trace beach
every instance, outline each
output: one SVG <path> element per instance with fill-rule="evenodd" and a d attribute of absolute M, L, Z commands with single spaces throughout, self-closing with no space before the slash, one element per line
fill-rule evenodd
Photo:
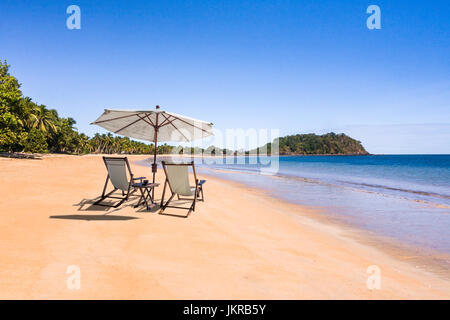
<path fill-rule="evenodd" d="M 107 172 L 100 155 L 72 156 L 50 156 L 38 160 L 0 158 L 2 173 L 0 180 L 1 199 L 0 238 L 0 298 L 5 299 L 450 299 L 450 279 L 444 274 L 435 273 L 416 266 L 404 254 L 391 255 L 366 241 L 359 240 L 350 229 L 315 216 L 313 209 L 275 198 L 261 190 L 205 174 L 205 202 L 198 202 L 195 211 L 187 218 L 179 218 L 133 208 L 138 198 L 133 198 L 118 208 L 108 208 L 91 205 L 101 193 Z M 128 156 L 134 175 L 151 177 L 150 168 L 136 164 L 149 156 Z M 381 288 L 369 290 L 367 284 L 369 266 L 376 266 L 381 272 Z M 70 275 L 67 271 L 69 266 L 77 266 L 80 271 L 80 289 L 68 288 L 67 281 Z M 156 199 L 160 199 L 164 177 L 163 171 L 159 169 L 156 181 L 162 184 L 156 190 Z M 182 214 L 186 213 L 175 209 L 167 209 L 169 213 Z"/>

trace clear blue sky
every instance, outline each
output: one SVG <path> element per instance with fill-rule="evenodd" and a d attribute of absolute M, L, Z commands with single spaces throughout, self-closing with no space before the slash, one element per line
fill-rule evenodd
<path fill-rule="evenodd" d="M 293 1 L 193 1 L 35 1 L 1 0 L 0 5 L 0 57 L 12 65 L 11 72 L 21 81 L 23 93 L 37 102 L 58 110 L 61 115 L 75 118 L 79 130 L 90 135 L 103 130 L 89 124 L 106 108 L 125 108 L 160 105 L 170 111 L 213 122 L 217 128 L 279 128 L 282 135 L 300 133 L 344 132 L 362 141 L 370 153 L 450 153 L 450 1 L 382 1 L 378 0 L 362 1 Z M 67 30 L 66 25 L 66 7 L 76 3 L 81 9 L 81 30 Z M 381 7 L 381 30 L 369 30 L 366 26 L 366 9 L 371 3 Z"/>

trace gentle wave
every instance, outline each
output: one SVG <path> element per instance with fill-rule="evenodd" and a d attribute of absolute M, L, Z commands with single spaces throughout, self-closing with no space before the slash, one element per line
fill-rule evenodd
<path fill-rule="evenodd" d="M 359 183 L 354 181 L 344 180 L 340 180 L 324 179 L 314 178 L 303 176 L 296 174 L 278 173 L 273 176 L 281 177 L 280 178 L 297 179 L 301 180 L 305 182 L 316 183 L 320 183 L 329 185 L 333 185 L 337 187 L 348 186 L 352 186 L 357 188 L 364 187 L 375 189 L 381 193 L 383 193 L 383 190 L 388 191 L 392 191 L 405 193 L 413 195 L 419 195 L 433 198 L 432 197 L 450 200 L 450 195 L 442 194 L 428 191 L 409 189 L 378 184 L 364 183 Z M 224 170 L 232 172 L 238 172 L 252 174 L 260 174 L 260 168 L 250 168 L 223 166 L 225 167 L 217 166 L 202 165 L 199 167 L 218 170 Z M 419 199 L 413 198 L 410 200 L 423 200 Z"/>
<path fill-rule="evenodd" d="M 351 184 L 357 185 L 375 188 L 383 189 L 402 192 L 415 194 L 433 197 L 441 198 L 446 199 L 450 199 L 449 195 L 440 194 L 426 191 L 422 191 L 393 187 L 382 185 L 375 184 L 359 183 L 343 181 L 341 182 Z"/>
<path fill-rule="evenodd" d="M 436 250 L 440 252 L 450 253 L 450 176 L 450 156 L 379 156 L 347 157 L 287 157 L 279 159 L 279 170 L 277 174 L 270 176 L 261 173 L 262 165 L 246 164 L 209 164 L 195 159 L 199 174 L 209 174 L 225 179 L 242 183 L 252 187 L 263 189 L 270 195 L 290 202 L 315 208 L 324 214 L 363 229 L 418 248 Z"/>

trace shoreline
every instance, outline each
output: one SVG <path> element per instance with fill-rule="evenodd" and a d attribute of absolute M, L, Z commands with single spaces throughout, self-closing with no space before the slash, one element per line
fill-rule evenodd
<path fill-rule="evenodd" d="M 321 209 L 315 208 L 311 206 L 303 205 L 276 196 L 272 194 L 267 190 L 253 186 L 247 185 L 246 183 L 215 176 L 215 175 L 202 172 L 202 175 L 215 179 L 219 179 L 236 186 L 240 188 L 250 189 L 260 195 L 265 197 L 269 197 L 290 205 L 297 206 L 300 210 L 304 210 L 304 215 L 319 222 L 345 230 L 346 235 L 351 239 L 378 249 L 396 259 L 405 261 L 411 265 L 422 270 L 433 273 L 446 280 L 450 280 L 450 255 L 442 252 L 409 244 L 390 237 L 377 234 L 375 232 L 363 229 L 350 223 L 343 218 L 331 217 Z M 203 168 L 212 171 L 222 171 L 233 174 L 254 174 L 252 173 L 247 173 L 219 168 Z M 282 156 L 356 156 L 354 155 L 279 155 Z M 191 158 L 191 155 L 158 155 L 158 157 L 164 157 L 173 156 L 181 158 Z M 143 162 L 148 159 L 144 159 L 134 162 L 138 165 L 148 167 Z M 360 156 L 372 156 L 374 153 Z M 236 156 L 226 156 L 230 158 Z"/>
<path fill-rule="evenodd" d="M 106 173 L 100 156 L 47 157 L 39 161 L 0 158 L 0 165 L 4 172 L 0 179 L 0 191 L 3 195 L 0 228 L 2 235 L 0 257 L 3 266 L 0 270 L 0 297 L 6 299 L 279 299 L 450 299 L 450 282 L 435 273 L 414 267 L 409 262 L 393 257 L 378 249 L 353 239 L 348 229 L 318 220 L 316 213 L 308 208 L 269 197 L 258 190 L 214 177 L 208 176 L 205 191 L 205 199 L 187 219 L 165 216 L 132 207 L 138 199 L 134 198 L 117 209 L 103 209 L 91 203 L 101 193 Z M 67 265 L 79 265 L 82 276 L 81 290 L 67 290 Z M 378 265 L 382 272 L 382 290 L 369 290 L 366 285 L 368 274 L 366 270 L 371 265 Z M 137 175 L 151 176 L 150 168 L 134 164 L 148 156 L 129 156 L 133 172 Z M 157 182 L 163 182 L 163 173 L 158 169 Z M 156 199 L 160 198 L 162 186 L 157 190 Z"/>
<path fill-rule="evenodd" d="M 315 219 L 319 222 L 336 226 L 344 229 L 352 239 L 379 249 L 395 258 L 401 258 L 409 261 L 411 264 L 424 270 L 433 272 L 447 280 L 450 280 L 450 254 L 429 248 L 420 247 L 385 235 L 381 235 L 374 232 L 357 226 L 348 221 L 348 217 L 338 216 L 330 216 L 326 211 L 325 206 L 319 208 L 302 204 L 302 205 L 275 195 L 266 189 L 247 184 L 245 182 L 219 177 L 213 174 L 203 173 L 201 174 L 217 179 L 223 180 L 241 187 L 252 189 L 266 197 L 270 197 L 277 200 L 303 209 L 307 208 L 306 215 L 309 218 Z M 219 168 L 204 168 L 208 171 L 224 172 L 230 174 L 257 174 L 230 170 Z"/>
<path fill-rule="evenodd" d="M 420 268 L 425 271 L 430 271 L 446 280 L 450 280 L 450 255 L 442 252 L 409 244 L 390 237 L 381 235 L 354 225 L 347 221 L 342 217 L 332 217 L 326 213 L 323 208 L 319 209 L 312 206 L 302 205 L 276 196 L 272 194 L 267 190 L 253 186 L 247 185 L 246 183 L 215 176 L 215 175 L 202 172 L 201 175 L 214 179 L 218 179 L 236 186 L 240 188 L 250 189 L 261 196 L 268 197 L 290 205 L 297 206 L 300 210 L 304 210 L 307 217 L 322 223 L 338 227 L 343 229 L 351 239 L 378 249 L 388 254 L 394 258 L 402 259 L 414 266 Z M 222 171 L 233 174 L 248 174 L 238 171 L 221 169 L 205 168 L 211 171 Z M 141 160 L 134 164 L 146 167 Z"/>

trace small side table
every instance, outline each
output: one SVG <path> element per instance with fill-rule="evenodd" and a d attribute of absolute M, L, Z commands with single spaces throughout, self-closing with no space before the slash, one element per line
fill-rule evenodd
<path fill-rule="evenodd" d="M 151 193 L 154 188 L 159 186 L 159 183 L 146 183 L 148 184 L 140 183 L 136 183 L 132 185 L 133 187 L 139 189 L 141 194 L 140 198 L 138 202 L 134 207 L 136 208 L 141 205 L 141 203 L 146 205 L 147 209 L 148 210 L 149 210 L 155 206 L 156 204 L 153 200 Z"/>

